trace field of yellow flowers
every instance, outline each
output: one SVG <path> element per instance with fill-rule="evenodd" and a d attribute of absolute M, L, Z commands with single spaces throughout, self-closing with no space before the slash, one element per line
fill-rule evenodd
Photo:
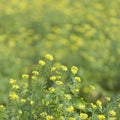
<path fill-rule="evenodd" d="M 120 1 L 106 0 L 32 0 L 8 0 L 10 1 L 0 0 L 0 74 L 0 120 L 120 120 L 120 46 L 120 37 L 119 33 L 120 29 Z"/>

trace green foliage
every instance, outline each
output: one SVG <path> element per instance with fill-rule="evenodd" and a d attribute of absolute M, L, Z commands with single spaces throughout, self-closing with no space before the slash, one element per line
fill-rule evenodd
<path fill-rule="evenodd" d="M 84 82 L 79 76 L 79 70 L 76 66 L 72 66 L 69 70 L 66 66 L 62 65 L 58 65 L 53 61 L 53 57 L 49 54 L 46 54 L 44 60 L 40 60 L 38 68 L 29 75 L 27 74 L 23 74 L 21 79 L 21 83 L 19 80 L 17 81 L 13 79 L 10 79 L 10 82 L 11 86 L 9 96 L 9 100 L 6 106 L 0 105 L 0 119 L 3 120 L 57 120 L 119 120 L 120 116 L 119 114 L 120 110 L 120 99 L 119 95 L 118 98 L 111 100 L 111 98 L 107 97 L 103 100 L 99 100 L 99 99 L 95 101 L 89 97 L 86 97 L 89 95 L 94 98 L 93 94 L 96 88 L 92 85 L 88 86 L 86 86 L 82 83 Z M 83 88 L 87 88 L 88 89 L 87 94 L 83 89 Z M 83 95 L 86 94 L 86 96 Z"/>

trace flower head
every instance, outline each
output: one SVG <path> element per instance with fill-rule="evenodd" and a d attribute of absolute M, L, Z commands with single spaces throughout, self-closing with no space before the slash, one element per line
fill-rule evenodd
<path fill-rule="evenodd" d="M 71 67 L 71 71 L 73 74 L 77 74 L 78 70 L 79 69 L 75 66 L 73 66 Z"/>
<path fill-rule="evenodd" d="M 53 60 L 53 56 L 50 54 L 46 54 L 45 57 L 46 59 L 52 61 Z"/>

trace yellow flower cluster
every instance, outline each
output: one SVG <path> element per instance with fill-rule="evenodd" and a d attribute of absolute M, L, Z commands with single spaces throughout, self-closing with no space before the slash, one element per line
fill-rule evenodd
<path fill-rule="evenodd" d="M 82 120 L 86 120 L 88 118 L 88 114 L 84 113 L 80 113 L 80 117 Z"/>
<path fill-rule="evenodd" d="M 99 120 L 105 120 L 106 117 L 102 114 L 101 114 L 97 116 Z"/>
<path fill-rule="evenodd" d="M 22 78 L 27 79 L 29 78 L 29 75 L 27 74 L 22 74 Z"/>
<path fill-rule="evenodd" d="M 46 64 L 45 61 L 41 60 L 39 60 L 39 64 L 40 66 L 44 66 Z"/>
<path fill-rule="evenodd" d="M 67 109 L 67 112 L 73 112 L 74 111 L 74 107 L 73 106 L 69 106 Z"/>
<path fill-rule="evenodd" d="M 46 59 L 52 61 L 53 60 L 53 56 L 50 54 L 46 54 L 45 57 Z"/>
<path fill-rule="evenodd" d="M 16 93 L 12 92 L 9 94 L 10 99 L 15 100 L 17 100 L 19 97 Z"/>
<path fill-rule="evenodd" d="M 71 71 L 73 74 L 77 74 L 78 70 L 79 69 L 75 66 L 73 66 L 71 67 Z"/>

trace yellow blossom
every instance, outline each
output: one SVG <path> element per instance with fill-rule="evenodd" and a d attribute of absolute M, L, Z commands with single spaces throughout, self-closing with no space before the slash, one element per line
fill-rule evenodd
<path fill-rule="evenodd" d="M 0 110 L 5 110 L 5 107 L 2 105 L 0 105 Z"/>
<path fill-rule="evenodd" d="M 14 85 L 13 84 L 12 89 L 18 90 L 19 88 L 19 86 L 18 85 Z"/>
<path fill-rule="evenodd" d="M 22 78 L 27 79 L 29 78 L 29 75 L 27 74 L 22 74 Z"/>
<path fill-rule="evenodd" d="M 30 105 L 33 105 L 34 103 L 35 102 L 31 100 L 30 103 Z"/>
<path fill-rule="evenodd" d="M 39 60 L 39 64 L 40 66 L 44 66 L 46 64 L 45 61 L 41 60 Z"/>
<path fill-rule="evenodd" d="M 91 102 L 91 107 L 94 109 L 96 109 L 96 105 L 92 103 Z"/>
<path fill-rule="evenodd" d="M 76 81 L 81 82 L 81 78 L 76 76 L 75 79 Z"/>
<path fill-rule="evenodd" d="M 9 97 L 13 100 L 17 100 L 19 97 L 17 94 L 12 92 L 12 93 L 9 94 Z"/>
<path fill-rule="evenodd" d="M 71 95 L 70 94 L 66 94 L 64 95 L 67 100 L 70 100 L 71 99 Z"/>
<path fill-rule="evenodd" d="M 99 100 L 97 100 L 96 103 L 98 106 L 99 107 L 102 109 L 102 102 Z"/>
<path fill-rule="evenodd" d="M 49 79 L 53 81 L 57 80 L 56 79 L 56 76 L 51 76 Z"/>
<path fill-rule="evenodd" d="M 77 89 L 73 89 L 72 92 L 73 93 L 78 93 L 79 91 L 79 89 L 75 88 Z"/>
<path fill-rule="evenodd" d="M 62 65 L 61 68 L 63 71 L 67 71 L 68 70 L 66 66 Z"/>
<path fill-rule="evenodd" d="M 93 90 L 95 90 L 95 87 L 92 85 L 88 86 Z"/>
<path fill-rule="evenodd" d="M 80 117 L 82 120 L 86 120 L 88 117 L 89 116 L 85 113 L 80 113 Z"/>
<path fill-rule="evenodd" d="M 75 66 L 73 66 L 71 67 L 71 71 L 73 74 L 77 74 L 78 70 L 79 69 Z"/>
<path fill-rule="evenodd" d="M 49 90 L 51 93 L 55 92 L 55 89 L 52 87 L 50 87 Z"/>
<path fill-rule="evenodd" d="M 74 107 L 72 106 L 71 106 L 67 108 L 67 112 L 73 112 L 74 111 Z"/>
<path fill-rule="evenodd" d="M 53 67 L 52 66 L 51 71 L 55 71 L 56 69 L 57 68 Z"/>
<path fill-rule="evenodd" d="M 37 80 L 37 77 L 35 76 L 31 76 L 32 80 Z"/>
<path fill-rule="evenodd" d="M 55 81 L 56 85 L 62 85 L 64 83 L 61 81 L 56 81 L 56 83 Z"/>
<path fill-rule="evenodd" d="M 20 101 L 21 103 L 25 103 L 26 101 L 26 99 L 21 99 Z"/>
<path fill-rule="evenodd" d="M 101 114 L 97 116 L 99 120 L 105 120 L 105 116 L 102 114 Z"/>
<path fill-rule="evenodd" d="M 35 75 L 39 75 L 39 72 L 37 71 L 32 71 L 32 74 Z"/>
<path fill-rule="evenodd" d="M 109 101 L 112 99 L 109 97 L 105 97 L 106 100 Z"/>
<path fill-rule="evenodd" d="M 53 60 L 53 56 L 50 54 L 46 54 L 45 57 L 46 59 L 52 61 Z"/>
<path fill-rule="evenodd" d="M 73 117 L 70 117 L 69 120 L 77 120 Z"/>
<path fill-rule="evenodd" d="M 53 116 L 51 115 L 47 115 L 46 118 L 46 120 L 53 120 Z"/>
<path fill-rule="evenodd" d="M 78 109 L 85 110 L 86 105 L 80 104 L 79 105 L 78 107 L 80 108 Z"/>
<path fill-rule="evenodd" d="M 12 84 L 16 83 L 16 80 L 12 79 L 11 78 L 9 82 L 11 83 L 9 84 Z"/>
<path fill-rule="evenodd" d="M 112 111 L 109 111 L 110 116 L 116 116 L 116 112 L 114 110 L 110 110 Z"/>

